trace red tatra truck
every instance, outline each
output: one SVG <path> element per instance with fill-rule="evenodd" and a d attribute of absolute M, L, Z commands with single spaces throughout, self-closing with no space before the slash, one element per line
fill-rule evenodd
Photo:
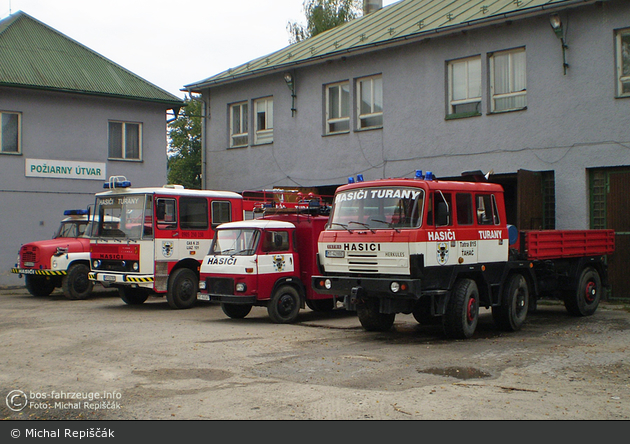
<path fill-rule="evenodd" d="M 446 336 L 452 338 L 469 338 L 475 333 L 480 307 L 491 308 L 494 322 L 501 329 L 511 331 L 521 328 L 529 311 L 534 309 L 539 298 L 555 298 L 563 300 L 566 308 L 572 315 L 585 316 L 596 312 L 604 287 L 608 285 L 605 256 L 614 252 L 614 230 L 559 230 L 518 232 L 514 226 L 507 225 L 502 186 L 483 181 L 469 182 L 436 180 L 429 171 L 424 177 L 419 170 L 416 177 L 353 182 L 337 189 L 328 228 L 319 235 L 318 252 L 320 273 L 311 279 L 315 292 L 343 297 L 346 309 L 356 310 L 360 322 L 367 331 L 385 331 L 391 328 L 397 313 L 412 314 L 419 323 L 429 323 L 440 319 Z"/>
<path fill-rule="evenodd" d="M 209 253 L 204 259 L 200 271 L 200 291 L 197 299 L 220 302 L 225 314 L 231 318 L 244 318 L 254 306 L 266 306 L 270 317 L 274 323 L 291 323 L 296 321 L 300 309 L 306 306 L 316 311 L 334 310 L 337 301 L 334 295 L 323 294 L 313 291 L 311 284 L 311 276 L 317 273 L 316 257 L 318 236 L 328 221 L 328 216 L 320 214 L 319 200 L 316 206 L 312 207 L 312 214 L 301 213 L 299 209 L 278 210 L 276 214 L 266 215 L 259 219 L 227 223 L 218 227 Z"/>
<path fill-rule="evenodd" d="M 196 302 L 201 261 L 209 248 L 217 226 L 225 222 L 243 219 L 242 196 L 234 192 L 186 189 L 178 185 L 166 185 L 162 187 L 132 188 L 130 183 L 124 176 L 111 177 L 105 187 L 109 190 L 96 195 L 95 208 L 95 224 L 91 234 L 90 256 L 91 264 L 90 280 L 117 288 L 123 301 L 128 304 L 143 304 L 150 294 L 165 295 L 169 305 L 173 308 L 189 308 Z M 109 217 L 119 220 L 119 227 L 111 228 L 101 222 Z"/>
<path fill-rule="evenodd" d="M 37 296 L 49 296 L 55 288 L 61 287 L 66 298 L 75 300 L 87 298 L 92 293 L 93 285 L 88 279 L 89 265 L 89 239 L 87 235 L 89 210 L 64 210 L 64 218 L 52 239 L 30 242 L 21 246 L 16 265 L 11 271 L 25 277 L 25 285 L 30 294 Z"/>

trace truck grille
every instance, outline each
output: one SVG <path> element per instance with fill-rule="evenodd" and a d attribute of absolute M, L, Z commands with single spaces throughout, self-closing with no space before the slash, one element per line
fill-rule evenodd
<path fill-rule="evenodd" d="M 378 267 L 379 263 L 377 254 L 357 254 L 349 253 L 347 257 L 347 262 L 349 266 L 348 271 L 352 272 L 369 273 L 379 273 Z"/>
<path fill-rule="evenodd" d="M 234 278 L 206 278 L 206 288 L 209 294 L 230 295 L 234 295 Z"/>
<path fill-rule="evenodd" d="M 32 247 L 26 246 L 22 248 L 21 255 L 21 260 L 23 265 L 27 267 L 26 263 L 34 263 L 38 262 L 38 257 L 39 249 L 36 247 Z"/>

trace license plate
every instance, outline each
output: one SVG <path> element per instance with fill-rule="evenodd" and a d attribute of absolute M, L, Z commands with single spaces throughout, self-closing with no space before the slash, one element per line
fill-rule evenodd
<path fill-rule="evenodd" d="M 104 281 L 113 282 L 117 281 L 116 280 L 116 276 L 106 275 L 104 275 L 103 278 Z"/>
<path fill-rule="evenodd" d="M 198 294 L 197 297 L 198 300 L 206 301 L 210 301 L 210 296 L 207 294 Z"/>
<path fill-rule="evenodd" d="M 35 265 L 35 263 L 33 262 L 24 262 L 24 266 L 27 267 L 34 267 Z"/>

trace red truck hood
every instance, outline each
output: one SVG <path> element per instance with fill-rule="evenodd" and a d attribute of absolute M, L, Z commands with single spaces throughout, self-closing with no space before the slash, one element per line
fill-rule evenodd
<path fill-rule="evenodd" d="M 59 247 L 69 253 L 89 252 L 89 238 L 58 238 L 54 239 L 31 242 L 21 246 L 19 256 L 19 266 L 26 268 L 47 269 L 50 265 L 50 258 L 57 252 Z M 24 261 L 33 263 L 36 265 L 25 267 Z"/>

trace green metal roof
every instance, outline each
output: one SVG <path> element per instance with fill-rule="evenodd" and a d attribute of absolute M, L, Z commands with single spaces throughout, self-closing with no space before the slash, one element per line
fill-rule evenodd
<path fill-rule="evenodd" d="M 273 71 L 312 64 L 336 57 L 381 49 L 387 45 L 399 45 L 408 42 L 449 33 L 544 13 L 548 13 L 553 10 L 592 3 L 596 0 L 402 0 L 377 11 L 268 55 L 200 81 L 184 86 L 191 91 L 199 92 L 203 88 L 266 74 Z"/>
<path fill-rule="evenodd" d="M 23 12 L 20 11 L 0 21 L 0 86 L 8 86 L 70 92 L 162 103 L 173 106 L 183 106 L 181 99 L 152 84 Z"/>

